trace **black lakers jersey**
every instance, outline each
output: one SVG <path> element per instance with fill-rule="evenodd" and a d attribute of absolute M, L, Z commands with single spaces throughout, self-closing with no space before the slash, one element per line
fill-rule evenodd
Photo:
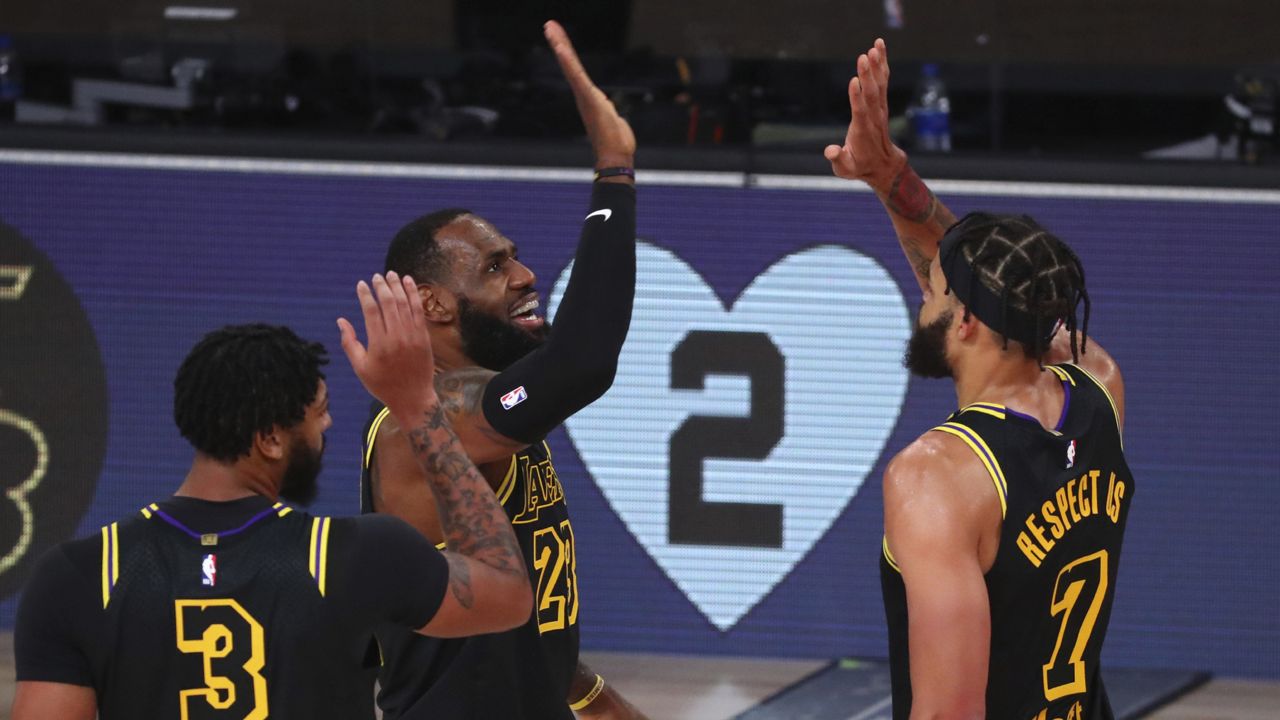
<path fill-rule="evenodd" d="M 1004 516 L 996 558 L 985 578 L 991 613 L 991 635 L 986 706 L 987 717 L 1002 720 L 1111 720 L 1113 716 L 1101 677 L 1099 659 L 1111 612 L 1125 524 L 1135 485 L 1125 459 L 1114 403 L 1105 387 L 1079 366 L 1066 364 L 1046 367 L 1062 381 L 1065 397 L 1063 412 L 1054 430 L 1046 430 L 1036 419 L 1001 405 L 977 402 L 957 412 L 933 431 L 948 433 L 964 441 L 990 474 Z M 882 585 L 889 630 L 894 719 L 907 719 L 911 708 L 906 590 L 887 541 L 880 557 Z"/>
<path fill-rule="evenodd" d="M 521 547 L 535 595 L 534 613 L 525 625 L 506 632 L 454 639 L 426 638 L 389 625 L 380 626 L 376 636 L 383 656 L 378 702 L 387 720 L 453 720 L 461 718 L 480 720 L 573 720 L 565 698 L 579 657 L 579 604 L 574 537 L 562 489 L 546 442 L 541 441 L 512 456 L 505 477 L 496 492 Z M 381 423 L 387 416 L 385 408 L 377 407 L 366 427 L 361 486 L 362 512 L 373 512 L 370 478 L 374 442 Z"/>
<path fill-rule="evenodd" d="M 378 660 L 369 636 L 377 622 L 393 618 L 419 628 L 431 619 L 442 598 L 448 574 L 445 564 L 391 565 L 408 579 L 374 588 L 363 567 L 400 552 L 422 555 L 431 546 L 405 524 L 390 518 L 317 518 L 261 497 L 214 504 L 183 497 L 145 507 L 138 516 L 103 527 L 97 536 L 64 544 L 50 552 L 25 592 L 14 642 L 20 678 L 93 686 L 102 720 L 229 718 L 253 720 L 299 718 L 373 718 L 373 684 Z M 234 523 L 212 532 L 178 511 L 204 509 L 242 509 Z"/>

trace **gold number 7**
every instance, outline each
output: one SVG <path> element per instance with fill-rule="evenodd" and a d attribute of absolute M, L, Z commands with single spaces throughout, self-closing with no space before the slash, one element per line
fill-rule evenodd
<path fill-rule="evenodd" d="M 1059 632 L 1049 662 L 1043 666 L 1045 696 L 1048 701 L 1086 691 L 1086 681 L 1083 657 L 1105 598 L 1108 585 L 1108 551 L 1101 550 L 1072 561 L 1061 570 L 1055 582 L 1050 610 L 1053 617 L 1062 616 Z M 1062 654 L 1069 642 L 1070 651 L 1065 663 Z M 1083 596 L 1087 602 L 1081 602 Z"/>

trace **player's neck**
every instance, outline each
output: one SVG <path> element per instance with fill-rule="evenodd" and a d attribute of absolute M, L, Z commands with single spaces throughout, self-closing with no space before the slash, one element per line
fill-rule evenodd
<path fill-rule="evenodd" d="M 230 501 L 258 495 L 274 500 L 278 494 L 278 479 L 272 479 L 266 469 L 253 464 L 252 458 L 243 458 L 232 463 L 226 463 L 203 455 L 197 454 L 184 481 L 174 495 L 218 502 Z"/>
<path fill-rule="evenodd" d="M 437 372 L 443 372 L 477 366 L 475 362 L 469 358 L 463 350 L 460 336 L 455 326 L 432 326 L 431 331 L 432 350 L 434 357 L 434 364 Z"/>
<path fill-rule="evenodd" d="M 437 373 L 451 371 L 463 368 L 477 367 L 478 363 L 469 358 L 459 349 L 447 346 L 433 347 L 435 355 L 435 368 Z"/>
<path fill-rule="evenodd" d="M 1040 377 L 1040 367 L 1038 363 L 1027 359 L 1019 349 L 1011 348 L 1007 351 L 997 349 L 993 352 L 976 353 L 970 357 L 956 360 L 953 364 L 958 407 L 962 408 L 977 402 L 986 402 L 1007 405 L 1017 405 L 1016 400 L 1025 395 L 1028 388 L 1033 388 Z"/>

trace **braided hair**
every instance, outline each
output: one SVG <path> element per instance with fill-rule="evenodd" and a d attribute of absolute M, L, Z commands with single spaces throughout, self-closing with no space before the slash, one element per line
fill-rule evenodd
<path fill-rule="evenodd" d="M 308 406 L 315 400 L 323 374 L 320 369 L 328 361 L 322 344 L 302 340 L 287 327 L 259 324 L 225 327 L 211 332 L 196 344 L 182 363 L 174 381 L 174 419 L 181 433 L 199 452 L 221 461 L 230 462 L 249 453 L 255 435 L 277 426 L 288 429 L 302 421 Z"/>
<path fill-rule="evenodd" d="M 1029 216 L 970 213 L 960 220 L 947 234 L 958 233 L 955 244 L 973 273 L 985 288 L 999 297 L 1001 309 L 1000 328 L 1009 328 L 1010 310 L 1028 315 L 1034 325 L 1034 341 L 1019 340 L 1027 357 L 1039 361 L 1048 351 L 1054 331 L 1060 322 L 1069 332 L 1073 360 L 1077 361 L 1086 344 L 1090 307 L 1083 266 L 1072 249 Z M 1083 303 L 1083 323 L 1077 322 L 1077 307 Z M 1001 332 L 1005 348 L 1011 339 L 1006 332 Z M 989 319 L 983 319 L 988 325 L 995 326 Z M 965 318 L 971 313 L 966 306 Z"/>

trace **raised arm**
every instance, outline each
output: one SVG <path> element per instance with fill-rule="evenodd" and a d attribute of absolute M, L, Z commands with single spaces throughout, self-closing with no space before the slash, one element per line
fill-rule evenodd
<path fill-rule="evenodd" d="M 487 483 L 465 453 L 446 416 L 433 383 L 434 361 L 422 306 L 411 278 L 389 273 L 386 278 L 374 276 L 373 289 L 361 281 L 357 290 L 365 321 L 368 349 L 361 345 L 350 322 L 339 319 L 343 347 L 354 370 L 368 391 L 387 405 L 405 435 L 433 496 L 444 536 L 449 574 L 448 592 L 435 616 L 419 631 L 432 636 L 458 636 L 509 629 L 526 621 L 532 608 L 532 593 L 519 546 L 506 516 Z"/>
<path fill-rule="evenodd" d="M 553 20 L 545 25 L 545 34 L 571 90 L 594 153 L 597 174 L 570 276 L 553 328 L 545 343 L 489 381 L 481 402 L 487 424 L 503 436 L 528 443 L 539 439 L 600 396 L 611 386 L 631 318 L 636 273 L 634 165 L 635 138 L 628 124 L 619 116 L 610 99 L 590 80 L 564 30 Z M 503 405 L 501 397 L 523 386 L 529 399 L 515 406 Z"/>
<path fill-rule="evenodd" d="M 877 39 L 873 48 L 857 59 L 857 75 L 850 79 L 848 90 L 852 118 L 843 144 L 826 146 L 823 154 L 831 164 L 833 173 L 841 178 L 864 181 L 876 193 L 889 215 L 902 248 L 922 290 L 927 289 L 930 263 L 937 254 L 939 242 L 945 232 L 956 220 L 955 215 L 941 203 L 910 166 L 906 153 L 889 138 L 887 94 L 890 71 L 884 40 Z"/>
<path fill-rule="evenodd" d="M 582 229 L 571 275 L 553 329 L 544 344 L 500 373 L 480 368 L 465 368 L 438 375 L 436 382 L 437 395 L 468 456 L 479 465 L 502 459 L 536 441 L 609 389 L 629 326 L 635 287 L 635 198 L 633 177 L 616 169 L 634 167 L 635 136 L 605 95 L 592 83 L 561 26 L 550 21 L 544 30 L 573 94 L 595 155 L 596 170 L 619 173 L 596 180 Z M 415 461 L 398 423 L 389 417 L 379 428 L 371 470 L 374 507 L 408 521 L 436 543 L 443 539 L 431 494 L 425 491 Z M 529 399 L 508 409 L 502 402 L 503 396 L 521 387 Z"/>

